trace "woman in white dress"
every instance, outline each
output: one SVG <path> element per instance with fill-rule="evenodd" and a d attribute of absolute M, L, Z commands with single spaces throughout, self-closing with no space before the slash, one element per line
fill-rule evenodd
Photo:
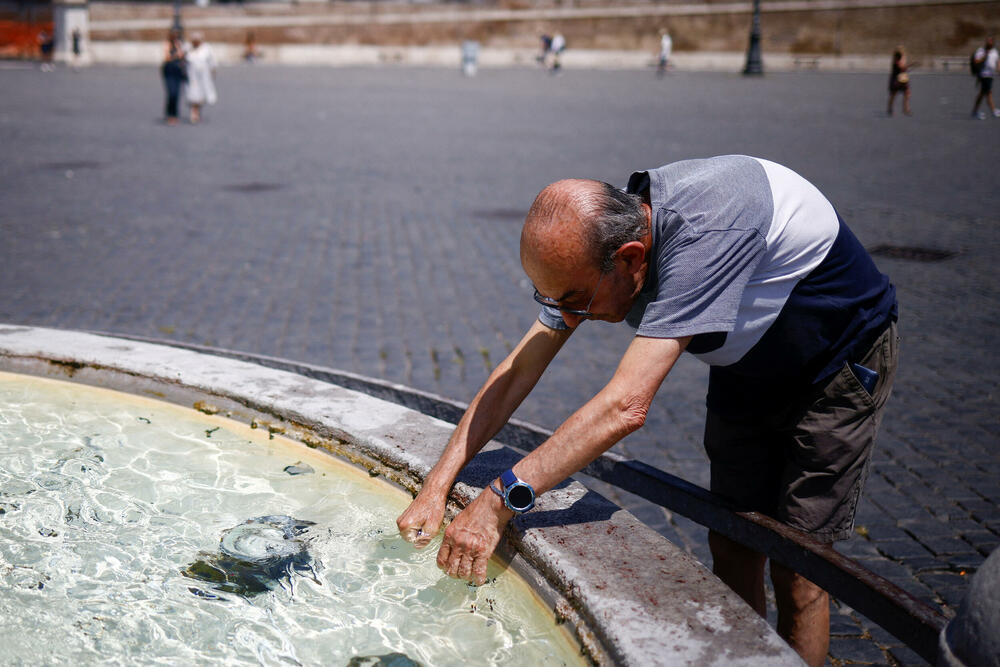
<path fill-rule="evenodd" d="M 209 44 L 205 43 L 202 33 L 193 32 L 191 36 L 191 47 L 186 53 L 188 79 L 186 93 L 187 100 L 190 105 L 190 120 L 192 124 L 199 123 L 201 115 L 201 107 L 206 104 L 213 105 L 217 102 L 217 94 L 214 82 L 215 71 L 217 64 L 214 54 Z"/>

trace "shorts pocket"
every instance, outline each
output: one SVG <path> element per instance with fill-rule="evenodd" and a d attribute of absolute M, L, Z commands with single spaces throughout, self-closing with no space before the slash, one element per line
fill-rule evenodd
<path fill-rule="evenodd" d="M 876 407 L 874 396 L 869 393 L 855 373 L 851 366 L 850 362 L 845 362 L 840 372 L 840 378 L 848 392 L 853 395 L 866 406 L 873 409 Z"/>

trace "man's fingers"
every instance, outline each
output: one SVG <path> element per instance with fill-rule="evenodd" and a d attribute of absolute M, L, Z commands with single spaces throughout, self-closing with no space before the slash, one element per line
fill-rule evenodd
<path fill-rule="evenodd" d="M 486 580 L 488 561 L 488 557 L 480 556 L 474 559 L 472 566 L 471 579 L 477 586 L 483 585 Z"/>
<path fill-rule="evenodd" d="M 422 531 L 424 530 L 418 530 L 417 532 L 416 539 L 412 541 L 416 548 L 424 548 L 429 544 L 433 537 L 433 533 L 427 532 Z"/>
<path fill-rule="evenodd" d="M 426 547 L 438 532 L 443 518 L 443 508 L 439 508 L 433 498 L 430 500 L 419 494 L 415 501 L 396 519 L 397 527 L 402 538 L 419 548 Z"/>
<path fill-rule="evenodd" d="M 446 570 L 447 575 L 453 578 L 461 578 L 460 572 L 461 570 L 463 560 L 470 560 L 461 548 L 453 548 L 449 555 Z"/>
<path fill-rule="evenodd" d="M 434 533 L 424 531 L 422 527 L 408 527 L 400 529 L 400 533 L 403 539 L 413 544 L 418 548 L 423 548 L 430 542 L 433 537 Z"/>
<path fill-rule="evenodd" d="M 446 572 L 448 567 L 449 557 L 451 553 L 451 546 L 446 540 L 440 548 L 437 557 L 437 564 L 438 568 Z"/>
<path fill-rule="evenodd" d="M 473 563 L 473 558 L 467 554 L 463 554 L 459 561 L 456 573 L 457 578 L 468 580 L 470 580 Z"/>

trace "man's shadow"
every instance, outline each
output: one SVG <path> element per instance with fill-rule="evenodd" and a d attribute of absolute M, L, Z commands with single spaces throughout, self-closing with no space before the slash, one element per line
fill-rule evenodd
<path fill-rule="evenodd" d="M 519 528 L 526 529 L 582 524 L 607 520 L 621 508 L 594 491 L 587 489 L 583 494 L 563 506 L 553 509 L 536 508 L 516 518 Z M 481 451 L 463 470 L 456 480 L 481 489 L 487 493 L 493 493 L 488 488 L 491 481 L 497 479 L 502 472 L 513 467 L 517 462 L 523 458 L 523 454 L 504 446 L 494 449 Z M 567 489 L 573 480 L 567 479 L 552 489 L 549 493 Z M 551 504 L 547 499 L 543 504 Z"/>

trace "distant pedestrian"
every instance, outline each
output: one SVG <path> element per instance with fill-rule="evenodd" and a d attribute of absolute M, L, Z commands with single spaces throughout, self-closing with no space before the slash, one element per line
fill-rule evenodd
<path fill-rule="evenodd" d="M 893 56 L 888 89 L 889 93 L 887 113 L 889 117 L 893 115 L 894 100 L 897 93 L 903 93 L 903 113 L 907 116 L 911 115 L 910 96 L 909 64 L 904 50 L 902 46 L 897 46 Z"/>
<path fill-rule="evenodd" d="M 54 35 L 42 29 L 37 37 L 41 58 L 41 71 L 53 71 L 54 67 L 52 61 L 54 46 Z"/>
<path fill-rule="evenodd" d="M 977 49 L 973 57 L 974 65 L 977 71 L 978 92 L 972 112 L 972 118 L 985 119 L 985 114 L 979 111 L 980 103 L 985 99 L 994 117 L 1000 117 L 1000 113 L 993 102 L 992 91 L 993 80 L 997 72 L 1000 55 L 994 45 L 994 39 L 991 35 L 985 41 L 984 46 Z"/>
<path fill-rule="evenodd" d="M 561 68 L 561 54 L 565 51 L 566 45 L 565 39 L 561 33 L 557 33 L 552 37 L 551 50 L 552 55 L 551 70 L 554 73 L 558 72 Z"/>
<path fill-rule="evenodd" d="M 669 67 L 669 62 L 672 52 L 672 39 L 668 32 L 664 30 L 661 34 L 661 40 L 657 71 L 658 76 L 665 74 Z"/>
<path fill-rule="evenodd" d="M 80 66 L 82 54 L 82 34 L 78 27 L 72 31 L 72 65 L 74 69 Z"/>
<path fill-rule="evenodd" d="M 178 111 L 179 101 L 182 85 L 187 80 L 185 52 L 178 30 L 170 30 L 164 49 L 164 56 L 161 71 L 166 91 L 166 107 L 165 116 L 166 124 L 172 126 L 178 124 Z"/>
<path fill-rule="evenodd" d="M 202 106 L 206 104 L 213 105 L 217 102 L 217 94 L 214 82 L 215 73 L 217 62 L 210 45 L 205 42 L 202 33 L 194 32 L 191 37 L 191 48 L 187 54 L 187 69 L 188 79 L 186 93 L 187 100 L 190 106 L 190 123 L 195 124 L 200 123 Z"/>
<path fill-rule="evenodd" d="M 246 62 L 252 64 L 258 60 L 259 56 L 259 51 L 256 43 L 255 34 L 251 31 L 249 31 L 246 37 L 243 57 Z"/>
<path fill-rule="evenodd" d="M 552 36 L 543 33 L 540 38 L 541 40 L 541 49 L 540 53 L 536 58 L 537 62 L 544 67 L 546 67 L 548 58 L 551 52 L 552 42 Z"/>

